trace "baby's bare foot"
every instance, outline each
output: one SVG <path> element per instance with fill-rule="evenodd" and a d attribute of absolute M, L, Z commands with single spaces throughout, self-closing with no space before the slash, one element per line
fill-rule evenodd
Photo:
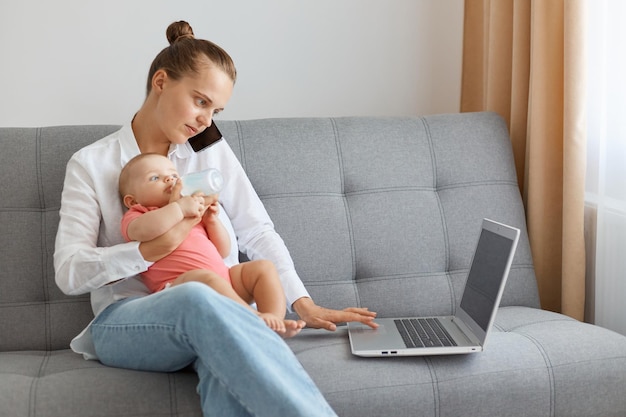
<path fill-rule="evenodd" d="M 269 327 L 282 337 L 285 338 L 289 338 L 294 336 L 300 332 L 306 323 L 301 320 L 291 320 L 283 319 L 273 314 L 269 313 L 257 313 L 263 320 L 266 324 Z"/>
<path fill-rule="evenodd" d="M 279 334 L 284 338 L 288 338 L 292 337 L 296 335 L 305 327 L 306 323 L 302 320 L 284 320 L 285 330 L 284 334 Z"/>
<path fill-rule="evenodd" d="M 283 319 L 273 314 L 269 313 L 259 313 L 259 315 L 263 320 L 266 324 L 269 327 L 276 332 L 280 334 L 284 333 L 286 331 L 286 327 Z"/>

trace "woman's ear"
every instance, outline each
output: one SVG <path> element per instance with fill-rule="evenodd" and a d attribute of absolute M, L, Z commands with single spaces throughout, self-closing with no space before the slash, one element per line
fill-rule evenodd
<path fill-rule="evenodd" d="M 161 92 L 168 78 L 167 72 L 163 69 L 158 69 L 155 73 L 152 78 L 152 90 L 159 93 Z"/>
<path fill-rule="evenodd" d="M 123 197 L 123 203 L 129 210 L 133 205 L 137 204 L 137 202 L 134 197 L 133 195 L 128 194 Z"/>

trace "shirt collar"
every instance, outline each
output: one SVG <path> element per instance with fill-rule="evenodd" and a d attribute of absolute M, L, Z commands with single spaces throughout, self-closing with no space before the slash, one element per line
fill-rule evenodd
<path fill-rule="evenodd" d="M 119 140 L 121 151 L 120 157 L 122 166 L 126 164 L 132 158 L 140 153 L 140 149 L 139 148 L 136 140 L 130 123 L 126 123 L 128 124 L 123 125 L 119 132 Z"/>
<path fill-rule="evenodd" d="M 186 143 L 178 145 L 179 144 L 171 144 L 168 152 L 168 156 L 170 159 L 174 156 L 181 159 L 186 159 L 192 156 L 194 152 L 188 141 Z"/>

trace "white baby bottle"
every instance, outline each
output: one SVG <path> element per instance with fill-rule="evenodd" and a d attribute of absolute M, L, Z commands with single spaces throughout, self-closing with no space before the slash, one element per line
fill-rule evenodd
<path fill-rule="evenodd" d="M 212 168 L 205 170 L 188 174 L 181 177 L 183 184 L 181 195 L 186 196 L 191 195 L 196 192 L 201 192 L 205 195 L 210 195 L 218 193 L 222 190 L 224 181 L 221 172 L 217 169 Z"/>

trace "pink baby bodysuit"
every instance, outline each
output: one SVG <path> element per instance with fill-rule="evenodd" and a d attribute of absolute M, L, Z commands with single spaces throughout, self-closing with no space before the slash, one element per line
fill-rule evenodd
<path fill-rule="evenodd" d="M 185 272 L 200 269 L 211 270 L 224 278 L 230 283 L 229 269 L 215 246 L 209 239 L 208 235 L 202 223 L 199 223 L 192 229 L 187 237 L 176 250 L 167 256 L 157 261 L 146 271 L 142 274 L 143 282 L 152 293 L 161 290 L 169 283 Z M 122 234 L 126 240 L 130 241 L 127 234 L 129 224 L 136 218 L 149 211 L 157 209 L 156 207 L 147 208 L 140 205 L 134 205 L 125 214 L 121 223 Z"/>

